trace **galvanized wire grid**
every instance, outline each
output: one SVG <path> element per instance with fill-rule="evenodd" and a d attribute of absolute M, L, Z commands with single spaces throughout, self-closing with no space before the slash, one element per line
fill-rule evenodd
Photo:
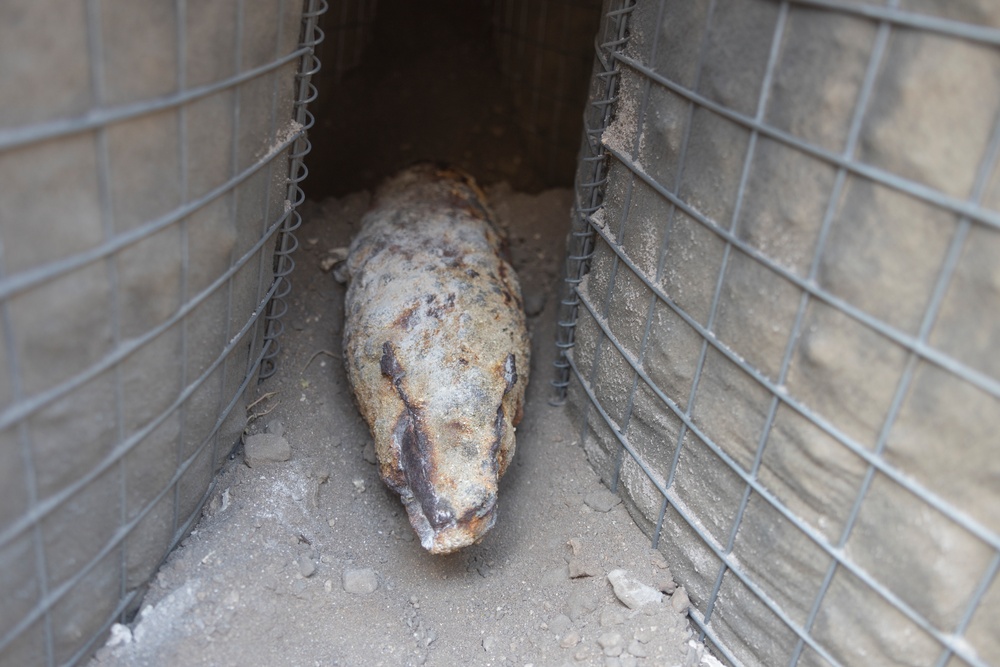
<path fill-rule="evenodd" d="M 96 180 L 104 235 L 101 243 L 19 271 L 10 271 L 12 254 L 32 249 L 12 246 L 19 215 L 0 220 L 3 259 L 0 268 L 0 309 L 9 400 L 0 410 L 0 461 L 8 488 L 0 488 L 0 501 L 8 509 L 25 508 L 0 522 L 0 636 L 0 664 L 72 665 L 89 656 L 112 624 L 136 609 L 146 580 L 197 520 L 214 487 L 213 475 L 236 441 L 220 442 L 220 431 L 227 422 L 242 430 L 245 391 L 259 376 L 272 372 L 295 245 L 294 229 L 302 222 L 295 208 L 302 201 L 303 157 L 310 149 L 304 133 L 313 123 L 306 106 L 317 94 L 309 79 L 320 67 L 313 49 L 322 38 L 315 21 L 327 8 L 326 0 L 289 0 L 273 4 L 275 42 L 263 65 L 244 66 L 244 48 L 262 48 L 243 34 L 249 7 L 241 0 L 214 8 L 233 14 L 223 28 L 235 36 L 229 75 L 198 85 L 188 85 L 189 11 L 203 9 L 175 0 L 171 21 L 176 27 L 175 62 L 166 70 L 175 92 L 136 100 L 108 100 L 105 64 L 119 54 L 105 49 L 125 35 L 104 33 L 106 23 L 119 9 L 105 0 L 90 0 L 83 6 L 49 3 L 49 22 L 60 25 L 63 10 L 81 10 L 90 72 L 89 106 L 84 113 L 0 128 L 0 159 L 31 158 L 38 151 L 73 141 L 96 155 Z M 90 271 L 105 272 L 111 304 L 123 303 L 120 293 L 130 287 L 120 269 L 125 253 L 166 232 L 177 235 L 180 245 L 178 306 L 169 316 L 140 335 L 124 337 L 121 322 L 132 314 L 115 304 L 108 311 L 112 335 L 108 349 L 96 362 L 39 391 L 26 390 L 22 375 L 28 363 L 34 373 L 46 360 L 22 357 L 16 299 L 33 301 L 35 311 L 45 311 L 44 290 Z M 149 118 L 173 113 L 176 154 L 145 156 L 155 164 L 176 164 L 180 205 L 153 219 L 140 220 L 125 229 L 114 218 L 115 183 L 110 165 L 109 135 L 125 123 Z M 36 479 L 40 464 L 51 465 L 51 444 L 40 440 L 35 427 L 52 406 L 97 403 L 106 398 L 109 410 L 88 414 L 87 423 L 63 423 L 63 434 L 83 445 L 89 422 L 104 422 L 114 441 L 89 444 L 103 451 L 60 488 L 43 494 Z M 165 398 L 168 407 L 142 423 L 127 423 L 123 366 L 143 358 L 158 342 L 177 336 L 181 353 L 168 364 L 179 368 L 179 391 Z M 201 158 L 193 132 L 232 132 L 229 177 L 208 190 L 190 171 L 192 157 Z M 227 268 L 206 278 L 195 253 L 206 217 L 245 231 L 253 224 L 252 238 L 234 238 Z M 225 129 L 195 127 L 189 119 L 197 103 L 225 100 L 228 111 L 216 117 Z M 207 316 L 219 318 L 220 349 L 189 333 Z M 251 112 L 271 133 L 240 142 L 240 124 Z M 60 324 L 69 343 L 89 334 L 73 321 L 58 322 L 62 312 L 53 308 L 45 316 Z M 143 459 L 174 471 L 151 489 Z M 245 99 L 245 85 L 270 86 L 270 97 Z M 153 363 L 142 380 L 149 386 L 168 382 Z M 31 244 L 59 246 L 61 239 L 35 235 Z M 240 152 L 264 143 L 269 150 L 251 156 Z M 36 202 L 60 193 L 37 190 L 31 195 Z M 233 293 L 255 283 L 254 296 Z M 107 392 L 97 393 L 98 382 L 110 379 Z M 294 125 L 278 113 L 293 110 Z M 198 290 L 187 290 L 198 270 Z M 213 206 L 229 212 L 212 218 Z M 62 569 L 56 579 L 51 572 L 55 562 Z M 77 543 L 58 542 L 61 533 Z"/>
<path fill-rule="evenodd" d="M 1000 664 L 980 654 L 965 635 L 973 620 L 997 633 L 1000 626 L 980 608 L 988 594 L 995 598 L 1000 566 L 1000 535 L 983 521 L 907 473 L 885 456 L 887 441 L 920 369 L 933 368 L 993 399 L 1000 399 L 1000 379 L 933 346 L 928 340 L 973 229 L 995 234 L 1000 228 L 1000 212 L 983 206 L 983 198 L 1000 155 L 1000 127 L 995 118 L 991 137 L 983 150 L 970 195 L 963 199 L 858 159 L 857 150 L 865 115 L 877 86 L 889 39 L 895 30 L 918 30 L 994 47 L 1000 46 L 1000 30 L 899 9 L 894 1 L 885 6 L 817 0 L 784 1 L 778 4 L 766 69 L 753 114 L 737 111 L 698 92 L 698 75 L 686 86 L 656 70 L 659 31 L 651 39 L 651 53 L 637 57 L 625 54 L 629 15 L 637 7 L 629 0 L 614 1 L 604 23 L 583 147 L 566 278 L 569 289 L 560 313 L 558 377 L 554 383 L 564 400 L 571 374 L 585 394 L 582 439 L 599 430 L 620 445 L 609 481 L 617 491 L 624 465 L 637 466 L 662 499 L 657 522 L 651 527 L 653 547 L 659 547 L 665 520 L 684 523 L 720 565 L 708 596 L 696 600 L 690 617 L 719 654 L 734 665 L 760 663 L 760 656 L 728 644 L 718 631 L 718 604 L 725 581 L 736 577 L 755 605 L 763 605 L 786 629 L 793 642 L 781 648 L 788 660 L 760 664 L 849 664 L 816 635 L 815 624 L 838 572 L 855 577 L 886 606 L 936 643 L 939 653 L 921 660 L 920 664 L 985 666 Z M 915 335 L 874 316 L 821 286 L 816 275 L 837 207 L 849 178 L 861 178 L 954 215 L 954 229 Z M 990 554 L 956 624 L 942 627 L 850 556 L 846 548 L 875 481 L 887 481 L 910 494 L 921 508 L 941 514 Z M 765 122 L 789 15 L 804 8 L 860 17 L 874 22 L 875 38 L 841 153 L 814 144 Z M 858 441 L 792 393 L 786 385 L 790 364 L 802 336 L 807 311 L 813 302 L 824 305 L 902 348 L 906 359 L 873 447 Z M 762 137 L 831 166 L 836 172 L 806 275 L 799 275 L 744 239 L 737 228 L 757 145 Z M 758 476 L 778 409 L 791 411 L 864 463 L 865 471 L 840 535 L 833 539 L 781 500 Z M 667 202 L 667 220 L 645 221 L 667 226 L 682 213 L 725 244 L 707 320 L 687 312 L 661 284 L 669 236 L 664 232 L 654 275 L 640 267 L 627 225 L 632 198 L 641 186 Z M 723 283 L 736 258 L 764 268 L 796 288 L 801 296 L 776 378 L 762 371 L 718 338 L 715 329 Z M 732 553 L 750 504 L 762 502 L 810 541 L 830 562 L 803 620 L 783 607 L 759 576 L 761 564 L 750 565 Z M 705 109 L 750 132 L 731 219 L 714 220 L 680 195 L 682 175 L 687 164 L 692 114 Z M 727 442 L 712 439 L 693 414 L 708 356 L 725 359 L 768 395 L 766 415 L 751 463 L 737 460 Z M 635 128 L 642 128 L 654 92 L 665 89 L 685 102 L 687 118 L 674 181 L 665 184 L 652 175 L 653 165 L 640 161 L 640 131 L 630 138 L 630 150 L 599 142 L 615 116 L 607 110 L 619 101 L 618 83 L 623 71 L 638 79 L 641 96 Z M 730 528 L 722 539 L 706 528 L 709 518 L 692 510 L 675 485 L 683 449 L 706 448 L 742 489 Z M 646 364 L 655 309 L 667 309 L 698 334 L 700 349 L 689 396 L 675 395 L 655 383 Z M 637 392 L 652 393 L 680 425 L 677 439 L 661 442 L 669 466 L 660 469 L 631 442 Z M 616 283 L 642 284 L 650 295 L 639 347 L 623 340 L 610 315 L 615 305 Z M 616 397 L 599 391 L 598 378 L 610 368 L 624 369 L 630 378 L 626 408 L 610 415 Z M 604 253 L 607 287 L 597 292 L 578 287 L 599 254 Z M 623 202 L 613 218 L 600 208 L 612 170 L 618 174 Z M 578 326 L 596 331 L 596 344 L 588 359 L 580 358 Z M 869 655 L 867 664 L 901 664 L 894 655 Z M 704 36 L 721 10 L 719 0 L 709 4 Z M 706 36 L 695 59 L 699 73 L 706 58 Z M 659 30 L 667 0 L 659 0 L 654 30 Z M 955 442 L 955 456 L 962 456 L 963 443 Z M 982 315 L 995 322 L 996 312 Z"/>

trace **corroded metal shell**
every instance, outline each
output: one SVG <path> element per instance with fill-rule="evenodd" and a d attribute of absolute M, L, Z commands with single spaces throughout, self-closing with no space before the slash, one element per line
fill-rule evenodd
<path fill-rule="evenodd" d="M 515 427 L 520 420 L 528 376 L 530 347 L 518 279 L 505 255 L 503 241 L 483 193 L 468 174 L 423 163 L 400 172 L 380 188 L 349 253 L 344 352 L 347 373 L 361 412 L 372 430 L 381 478 L 400 496 L 423 547 L 435 554 L 448 553 L 479 541 L 495 522 L 498 483 L 515 451 Z"/>

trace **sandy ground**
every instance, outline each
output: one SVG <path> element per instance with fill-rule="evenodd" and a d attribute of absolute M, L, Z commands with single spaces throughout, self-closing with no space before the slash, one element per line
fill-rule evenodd
<path fill-rule="evenodd" d="M 686 596 L 672 581 L 667 563 L 636 527 L 616 497 L 602 487 L 585 458 L 564 408 L 549 406 L 559 262 L 571 192 L 553 189 L 536 196 L 517 194 L 502 186 L 490 189 L 494 205 L 508 229 L 514 261 L 524 287 L 533 339 L 532 375 L 524 420 L 518 430 L 516 459 L 501 484 L 499 523 L 481 543 L 450 556 L 430 556 L 416 541 L 400 502 L 378 479 L 371 438 L 354 405 L 339 356 L 344 290 L 325 269 L 330 249 L 346 246 L 368 201 L 367 192 L 306 205 L 289 312 L 278 372 L 259 386 L 248 434 L 277 430 L 290 445 L 290 457 L 238 455 L 220 476 L 217 495 L 206 507 L 203 519 L 157 574 L 132 626 L 117 626 L 91 666 L 144 665 L 680 665 L 717 664 L 694 639 L 686 615 Z M 606 574 L 623 568 L 633 580 L 674 593 L 633 611 L 617 598 Z"/>

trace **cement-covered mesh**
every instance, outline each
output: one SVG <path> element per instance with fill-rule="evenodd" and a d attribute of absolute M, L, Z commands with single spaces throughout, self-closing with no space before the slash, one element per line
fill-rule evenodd
<path fill-rule="evenodd" d="M 733 665 L 1000 665 L 1000 456 L 1000 347 L 1000 11 L 991 3 L 722 0 L 699 2 L 613 0 L 606 3 L 579 175 L 567 281 L 560 338 L 571 403 L 579 412 L 585 452 L 608 485 L 620 492 L 693 600 L 692 619 L 720 656 Z"/>
<path fill-rule="evenodd" d="M 309 75 L 314 71 L 315 17 L 326 6 L 323 0 L 184 2 L 18 0 L 0 5 L 0 231 L 0 547 L 0 665 L 65 665 L 86 657 L 114 622 L 134 611 L 147 578 L 198 517 L 218 468 L 239 439 L 247 420 L 246 387 L 272 369 L 294 239 L 308 125 Z"/>

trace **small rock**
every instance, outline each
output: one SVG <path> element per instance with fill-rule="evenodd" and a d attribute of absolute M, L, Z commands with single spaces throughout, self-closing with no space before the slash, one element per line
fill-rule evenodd
<path fill-rule="evenodd" d="M 129 627 L 119 623 L 114 623 L 110 629 L 110 635 L 105 645 L 108 647 L 114 647 L 120 645 L 125 645 L 131 643 L 133 639 L 132 631 Z"/>
<path fill-rule="evenodd" d="M 555 635 L 560 636 L 565 634 L 568 629 L 572 626 L 572 622 L 570 618 L 564 614 L 559 614 L 551 619 L 548 624 L 550 629 Z"/>
<path fill-rule="evenodd" d="M 267 425 L 265 429 L 266 433 L 271 434 L 277 437 L 283 437 L 284 433 L 284 427 L 283 423 L 279 420 L 271 420 Z"/>
<path fill-rule="evenodd" d="M 643 643 L 649 643 L 655 636 L 656 626 L 643 626 L 635 630 L 634 636 L 637 641 Z"/>
<path fill-rule="evenodd" d="M 703 653 L 701 649 L 693 641 L 689 641 L 687 654 L 682 667 L 696 667 L 701 661 Z"/>
<path fill-rule="evenodd" d="M 377 463 L 377 459 L 375 447 L 373 441 L 369 441 L 365 446 L 362 455 L 364 460 L 370 464 L 374 465 Z"/>
<path fill-rule="evenodd" d="M 629 654 L 636 657 L 646 657 L 648 654 L 644 646 L 637 639 L 633 639 L 629 645 L 627 650 Z"/>
<path fill-rule="evenodd" d="M 625 621 L 624 615 L 619 610 L 612 606 L 606 606 L 602 611 L 600 617 L 600 625 L 603 627 L 609 627 L 623 624 Z"/>
<path fill-rule="evenodd" d="M 372 593 L 377 589 L 379 584 L 377 575 L 373 569 L 369 568 L 362 568 L 345 570 L 343 577 L 343 588 L 349 593 L 357 595 L 364 595 Z"/>
<path fill-rule="evenodd" d="M 565 543 L 571 548 L 572 554 L 574 556 L 578 556 L 582 551 L 582 542 L 580 538 L 572 538 Z"/>
<path fill-rule="evenodd" d="M 303 557 L 298 562 L 299 571 L 303 577 L 307 578 L 313 575 L 316 570 L 315 564 L 311 558 Z"/>
<path fill-rule="evenodd" d="M 659 551 L 652 550 L 650 557 L 651 563 L 659 569 L 666 570 L 666 574 L 670 574 L 669 566 L 663 555 Z"/>
<path fill-rule="evenodd" d="M 307 587 L 307 582 L 303 579 L 297 579 L 291 585 L 291 591 L 294 596 L 300 599 L 308 599 L 310 596 Z"/>
<path fill-rule="evenodd" d="M 547 295 L 542 291 L 527 291 L 524 295 L 524 310 L 527 317 L 534 317 L 540 314 L 544 309 L 547 299 Z"/>
<path fill-rule="evenodd" d="M 621 654 L 623 643 L 623 637 L 619 632 L 614 631 L 610 632 L 606 632 L 599 636 L 597 640 L 598 643 L 605 652 L 606 655 L 616 656 Z M 608 649 L 617 649 L 617 653 L 609 653 Z"/>
<path fill-rule="evenodd" d="M 660 591 L 668 595 L 673 595 L 678 586 L 671 576 L 668 578 L 661 578 L 658 580 L 657 587 Z"/>
<path fill-rule="evenodd" d="M 568 567 L 568 576 L 572 579 L 578 578 L 599 576 L 601 572 L 600 568 L 596 565 L 592 563 L 584 562 L 576 558 L 572 558 L 569 562 Z"/>
<path fill-rule="evenodd" d="M 563 636 L 560 642 L 560 646 L 563 648 L 570 648 L 575 646 L 579 643 L 581 638 L 579 633 L 576 629 L 572 629 L 567 632 Z"/>
<path fill-rule="evenodd" d="M 329 250 L 327 256 L 320 260 L 320 267 L 323 272 L 328 272 L 332 269 L 344 263 L 347 258 L 348 252 L 348 248 L 334 248 Z M 336 280 L 341 283 L 346 282 L 346 275 L 343 281 L 339 276 L 335 276 Z"/>
<path fill-rule="evenodd" d="M 589 650 L 585 647 L 581 647 L 574 655 L 574 659 L 579 662 L 581 662 L 587 659 L 589 655 Z"/>
<path fill-rule="evenodd" d="M 365 482 L 363 479 L 358 478 L 353 480 L 354 489 L 358 493 L 364 493 L 366 489 Z"/>
<path fill-rule="evenodd" d="M 324 589 L 327 593 L 331 593 L 333 589 L 333 582 L 331 579 L 327 579 L 324 583 Z"/>
<path fill-rule="evenodd" d="M 252 468 L 264 463 L 273 462 L 281 462 L 289 460 L 291 456 L 291 447 L 284 437 L 268 433 L 245 436 L 244 443 L 244 459 L 247 465 Z"/>
<path fill-rule="evenodd" d="M 620 656 L 619 661 L 620 667 L 637 667 L 638 661 L 636 657 L 625 653 Z"/>
<path fill-rule="evenodd" d="M 618 657 L 608 656 L 610 657 L 605 657 L 604 662 L 604 667 L 621 667 L 621 662 Z"/>
<path fill-rule="evenodd" d="M 639 609 L 647 605 L 661 602 L 663 596 L 661 592 L 630 577 L 624 570 L 618 569 L 608 573 L 607 578 L 612 585 L 616 596 L 620 601 L 631 609 Z"/>
<path fill-rule="evenodd" d="M 597 638 L 597 643 L 604 649 L 620 646 L 626 641 L 620 632 L 606 632 Z"/>
<path fill-rule="evenodd" d="M 671 598 L 671 606 L 678 614 L 687 614 L 690 604 L 690 600 L 688 595 L 683 587 L 678 587 Z"/>
<path fill-rule="evenodd" d="M 487 652 L 491 652 L 496 645 L 497 641 L 496 637 L 491 635 L 483 638 L 482 643 L 483 650 Z"/>
<path fill-rule="evenodd" d="M 595 511 L 604 513 L 608 512 L 615 506 L 621 502 L 621 498 L 602 487 L 587 494 L 584 499 L 585 504 Z"/>

